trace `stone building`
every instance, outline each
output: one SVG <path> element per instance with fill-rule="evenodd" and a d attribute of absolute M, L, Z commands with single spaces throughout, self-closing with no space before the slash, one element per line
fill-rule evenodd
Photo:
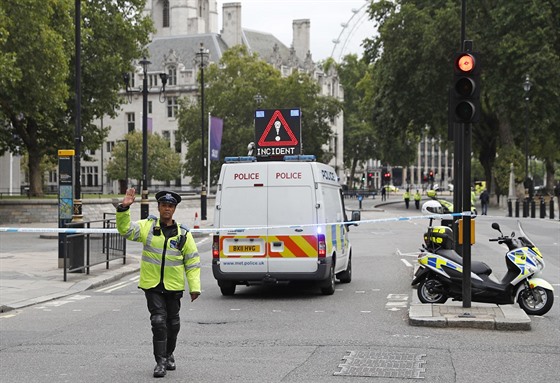
<path fill-rule="evenodd" d="M 171 146 L 184 158 L 187 148 L 177 138 L 177 125 L 178 99 L 185 97 L 197 97 L 200 85 L 197 79 L 199 67 L 195 58 L 200 51 L 201 44 L 208 53 L 209 63 L 217 63 L 228 48 L 240 44 L 245 45 L 251 53 L 256 53 L 286 76 L 295 71 L 304 71 L 311 74 L 320 85 L 322 94 L 343 100 L 343 91 L 335 70 L 325 73 L 312 59 L 310 48 L 310 20 L 294 20 L 292 24 L 293 32 L 292 46 L 288 47 L 270 33 L 244 29 L 242 25 L 241 3 L 227 3 L 222 6 L 222 28 L 218 32 L 218 13 L 216 0 L 148 0 L 144 11 L 153 18 L 156 30 L 148 47 L 150 63 L 147 67 L 148 85 L 152 93 L 148 95 L 148 130 L 158 133 L 169 140 Z M 101 191 L 105 193 L 118 193 L 122 187 L 122 181 L 108 180 L 104 168 L 111 157 L 112 148 L 127 132 L 134 130 L 142 133 L 142 95 L 134 92 L 114 119 L 106 118 L 99 120 L 98 124 L 111 127 L 110 133 L 101 149 L 88 154 L 96 160 L 82 163 L 81 182 L 82 192 Z M 340 177 L 344 177 L 343 160 L 343 118 L 341 113 L 332 124 L 333 138 L 327 149 L 336 155 L 330 164 L 336 168 Z M 182 176 L 173 182 L 163 183 L 153 180 L 148 181 L 150 191 L 166 187 L 179 191 L 191 191 L 190 178 Z M 143 86 L 143 68 L 139 61 L 135 63 L 135 71 L 130 74 L 130 87 L 137 89 Z M 156 91 L 162 84 L 159 75 L 162 71 L 168 75 L 165 101 Z"/>

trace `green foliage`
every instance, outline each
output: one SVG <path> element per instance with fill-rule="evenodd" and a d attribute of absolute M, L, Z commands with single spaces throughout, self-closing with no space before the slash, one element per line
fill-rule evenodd
<path fill-rule="evenodd" d="M 274 109 L 297 107 L 302 108 L 302 149 L 307 154 L 315 154 L 318 159 L 325 161 L 329 159 L 322 147 L 328 140 L 331 132 L 329 122 L 339 113 L 341 105 L 331 97 L 322 97 L 317 95 L 319 89 L 314 80 L 305 74 L 295 73 L 288 77 L 282 79 L 280 72 L 254 54 L 249 54 L 244 46 L 237 46 L 225 52 L 219 64 L 213 64 L 204 68 L 205 90 L 205 113 L 224 119 L 224 127 L 220 157 L 246 155 L 248 143 L 255 142 L 254 117 L 255 108 Z M 182 99 L 178 120 L 179 131 L 183 141 L 187 143 L 188 151 L 185 157 L 184 173 L 192 178 L 192 185 L 200 185 L 201 177 L 206 178 L 206 174 L 201 174 L 201 135 L 205 134 L 205 158 L 207 154 L 207 142 L 208 116 L 204 115 L 204 123 L 201 127 L 201 110 L 199 100 L 189 99 Z M 216 181 L 222 161 L 212 161 L 211 166 L 211 179 Z M 258 94 L 263 98 L 259 105 L 255 98 Z"/>
<path fill-rule="evenodd" d="M 30 191 L 33 196 L 42 195 L 42 188 L 40 163 L 47 157 L 56 158 L 58 148 L 74 148 L 75 124 L 74 66 L 75 61 L 74 34 L 74 2 L 70 0 L 20 0 L 0 2 L 0 42 L 2 49 L 0 60 L 10 60 L 9 68 L 12 74 L 7 82 L 0 74 L 0 117 L 4 123 L 0 133 L 0 153 L 10 150 L 15 153 L 27 152 L 29 156 Z M 82 149 L 98 149 L 108 131 L 95 126 L 91 121 L 106 114 L 113 116 L 119 104 L 118 91 L 121 87 L 121 73 L 129 70 L 133 59 L 141 56 L 141 46 L 146 46 L 152 22 L 143 15 L 144 0 L 94 0 L 82 3 L 81 76 L 81 133 L 83 140 Z"/>
<path fill-rule="evenodd" d="M 499 150 L 497 159 L 496 160 L 493 169 L 494 178 L 496 183 L 496 192 L 503 195 L 508 193 L 509 186 L 511 163 L 514 167 L 515 183 L 522 183 L 524 176 L 524 156 L 520 150 L 514 147 L 504 147 Z"/>
<path fill-rule="evenodd" d="M 180 177 L 181 171 L 180 156 L 170 145 L 169 141 L 158 134 L 148 134 L 148 150 L 147 154 L 148 162 L 148 167 L 147 171 L 148 179 L 153 179 L 161 181 L 172 181 Z M 142 178 L 142 144 L 143 138 L 141 133 L 132 132 L 127 134 L 124 139 L 128 141 L 128 154 L 129 178 L 138 180 L 139 185 Z M 126 143 L 123 141 L 118 141 L 114 147 L 112 153 L 112 159 L 108 162 L 106 170 L 109 178 L 115 180 L 124 180 L 126 176 Z"/>
<path fill-rule="evenodd" d="M 560 60 L 558 1 L 540 2 L 513 2 L 506 0 L 483 1 L 473 0 L 468 3 L 466 25 L 467 39 L 474 40 L 474 50 L 481 52 L 482 70 L 482 121 L 472 127 L 473 149 L 484 168 L 486 180 L 489 184 L 498 146 L 524 145 L 524 126 L 527 117 L 530 122 L 530 153 L 541 157 L 549 163 L 558 161 L 560 142 L 560 111 L 555 102 L 560 94 L 560 67 L 549 64 Z M 461 2 L 448 0 L 421 1 L 403 0 L 392 1 L 383 0 L 370 4 L 370 17 L 377 24 L 379 35 L 366 41 L 366 58 L 370 65 L 371 77 L 365 97 L 369 106 L 368 115 L 373 115 L 373 125 L 378 137 L 391 137 L 391 144 L 380 148 L 380 158 L 391 161 L 397 157 L 410 162 L 414 156 L 406 156 L 407 151 L 414 152 L 415 138 L 423 134 L 427 126 L 429 136 L 446 137 L 447 121 L 447 95 L 452 73 L 452 58 L 454 53 L 460 50 Z M 533 84 L 529 95 L 530 101 L 526 103 L 522 84 L 527 73 Z"/>

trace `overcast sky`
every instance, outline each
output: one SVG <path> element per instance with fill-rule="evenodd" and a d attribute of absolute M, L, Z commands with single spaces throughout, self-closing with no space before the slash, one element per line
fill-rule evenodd
<path fill-rule="evenodd" d="M 369 0 L 218 0 L 219 28 L 221 30 L 222 20 L 222 3 L 237 2 L 241 3 L 243 28 L 264 32 L 268 32 L 274 35 L 288 47 L 292 45 L 292 21 L 298 19 L 310 19 L 310 33 L 311 51 L 314 62 L 325 59 L 332 55 L 338 62 L 343 55 L 351 53 L 362 55 L 363 49 L 359 46 L 365 37 L 370 37 L 375 33 L 372 22 L 368 20 L 366 10 Z M 339 39 L 339 43 L 335 45 L 333 39 Z M 340 24 L 347 24 L 346 29 Z"/>

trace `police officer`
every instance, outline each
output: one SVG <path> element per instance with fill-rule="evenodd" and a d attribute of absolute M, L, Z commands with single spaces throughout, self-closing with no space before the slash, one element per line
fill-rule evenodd
<path fill-rule="evenodd" d="M 161 191 L 156 194 L 160 219 L 153 216 L 135 222 L 131 222 L 129 206 L 135 201 L 135 188 L 130 188 L 117 208 L 116 220 L 119 233 L 127 239 L 143 243 L 142 259 L 140 265 L 140 278 L 138 286 L 145 292 L 151 323 L 153 338 L 153 351 L 156 362 L 153 377 L 164 377 L 167 370 L 175 370 L 176 366 L 173 353 L 175 348 L 180 325 L 179 313 L 185 284 L 185 273 L 188 284 L 191 302 L 197 299 L 201 293 L 200 274 L 200 259 L 194 239 L 188 229 L 173 220 L 177 204 L 181 202 L 181 197 L 176 193 L 169 191 Z"/>
<path fill-rule="evenodd" d="M 418 209 L 420 208 L 421 195 L 419 191 L 420 190 L 416 190 L 415 194 L 414 195 L 415 206 L 417 210 Z"/>
<path fill-rule="evenodd" d="M 410 194 L 408 187 L 403 195 L 403 197 L 405 202 L 406 208 L 407 209 L 409 208 Z"/>

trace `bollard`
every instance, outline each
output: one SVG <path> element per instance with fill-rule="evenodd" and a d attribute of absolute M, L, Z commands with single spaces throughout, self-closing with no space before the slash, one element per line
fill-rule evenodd
<path fill-rule="evenodd" d="M 541 196 L 540 203 L 540 217 L 541 219 L 546 217 L 546 208 L 545 203 L 543 198 Z"/>
<path fill-rule="evenodd" d="M 552 197 L 550 200 L 550 208 L 549 213 L 550 219 L 554 219 L 554 212 L 555 214 L 554 207 L 554 200 Z"/>
<path fill-rule="evenodd" d="M 536 205 L 534 200 L 532 200 L 530 201 L 531 211 L 531 218 L 535 218 L 536 216 Z"/>
<path fill-rule="evenodd" d="M 513 215 L 512 216 L 512 212 L 513 206 L 512 208 L 512 203 L 511 199 L 508 199 L 507 205 L 508 207 L 508 217 L 512 217 Z"/>
<path fill-rule="evenodd" d="M 526 197 L 523 201 L 523 218 L 525 218 L 529 216 L 529 205 L 528 200 Z"/>
<path fill-rule="evenodd" d="M 519 217 L 519 201 L 520 200 L 516 199 L 515 204 L 515 217 Z"/>

